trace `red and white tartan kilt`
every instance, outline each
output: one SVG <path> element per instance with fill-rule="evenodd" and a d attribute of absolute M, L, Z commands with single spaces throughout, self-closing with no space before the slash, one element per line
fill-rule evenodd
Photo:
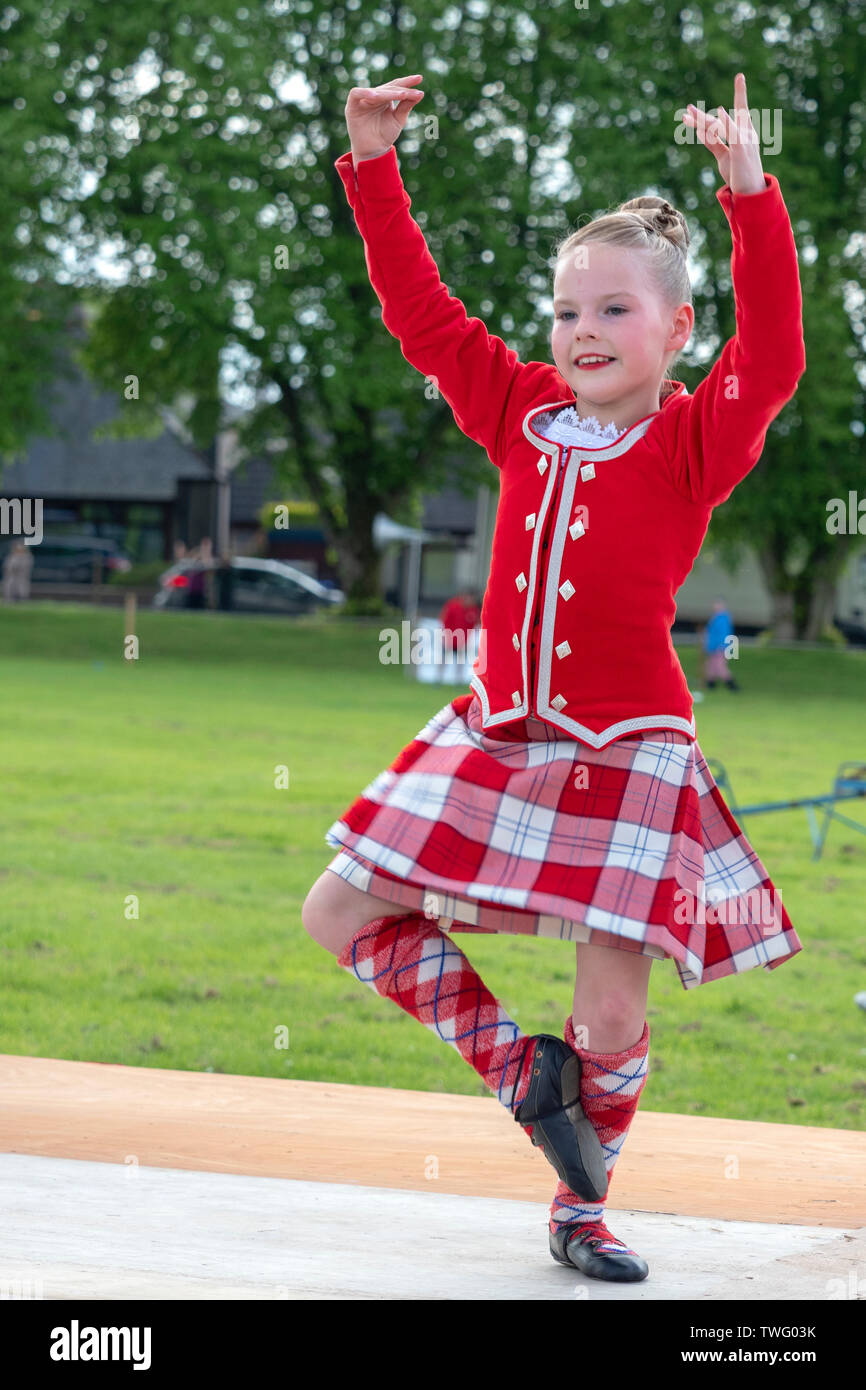
<path fill-rule="evenodd" d="M 527 743 L 483 733 L 478 696 L 472 691 L 448 702 L 328 829 L 324 839 L 340 851 L 326 867 L 362 890 L 436 919 L 442 931 L 528 934 L 622 948 L 661 959 L 673 957 L 684 989 L 759 966 L 773 969 L 803 949 L 767 871 L 730 812 L 696 742 L 673 730 L 651 731 L 595 749 L 532 717 L 523 720 Z"/>

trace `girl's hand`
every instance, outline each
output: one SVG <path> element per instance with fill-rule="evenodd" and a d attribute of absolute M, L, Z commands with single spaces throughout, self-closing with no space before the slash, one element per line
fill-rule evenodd
<path fill-rule="evenodd" d="M 735 79 L 735 118 L 719 106 L 717 117 L 700 111 L 692 104 L 687 107 L 684 119 L 685 123 L 696 128 L 698 137 L 716 158 L 721 176 L 734 195 L 760 192 L 766 188 L 759 149 L 758 138 L 749 114 L 744 74 L 738 73 Z"/>
<path fill-rule="evenodd" d="M 420 73 L 400 79 L 394 79 L 372 89 L 354 88 L 349 93 L 345 109 L 345 114 L 354 162 L 385 153 L 395 141 L 403 129 L 410 111 L 424 95 L 420 90 L 413 89 L 412 85 L 422 80 Z"/>

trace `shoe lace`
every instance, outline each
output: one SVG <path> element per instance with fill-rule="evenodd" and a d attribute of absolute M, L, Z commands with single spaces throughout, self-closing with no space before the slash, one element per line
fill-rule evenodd
<path fill-rule="evenodd" d="M 603 1243 L 610 1243 L 622 1248 L 622 1253 L 629 1254 L 635 1254 L 611 1233 L 602 1219 L 593 1222 L 583 1223 L 575 1227 L 574 1234 L 568 1237 L 568 1242 L 576 1238 L 580 1243 L 593 1246 Z"/>
<path fill-rule="evenodd" d="M 518 1113 L 525 1104 L 525 1099 L 513 1108 L 514 1119 L 523 1126 L 557 1115 L 572 1108 L 579 1103 L 580 1097 L 576 1095 L 571 1101 L 551 1110 L 540 1113 L 532 1114 L 521 1113 L 518 1120 Z M 525 1065 L 532 1060 L 535 1049 L 534 1043 L 533 1046 L 526 1049 L 516 1085 L 515 1090 L 519 1089 L 519 1085 Z"/>
<path fill-rule="evenodd" d="M 603 1221 L 597 1221 L 582 1224 L 576 1227 L 574 1235 L 569 1237 L 569 1240 L 576 1239 L 583 1243 L 595 1243 L 599 1241 L 616 1240 L 607 1229 Z"/>

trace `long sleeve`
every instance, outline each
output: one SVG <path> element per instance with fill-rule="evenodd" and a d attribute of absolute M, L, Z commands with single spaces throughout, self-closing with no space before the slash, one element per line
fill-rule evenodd
<path fill-rule="evenodd" d="M 732 230 L 731 266 L 737 331 L 727 342 L 709 374 L 667 423 L 665 445 L 676 488 L 690 499 L 713 507 L 725 501 L 759 459 L 769 426 L 792 396 L 806 367 L 802 319 L 802 299 L 796 247 L 789 218 L 776 176 L 764 173 L 765 189 L 757 193 L 733 195 L 727 184 L 715 192 Z"/>
<path fill-rule="evenodd" d="M 404 358 L 431 381 L 452 410 L 458 429 L 485 449 L 492 463 L 501 466 L 506 403 L 521 374 L 529 370 L 499 337 L 489 334 L 482 320 L 468 316 L 461 301 L 448 293 L 418 223 L 410 215 L 411 202 L 401 180 L 395 147 L 383 155 L 360 162 L 356 171 L 350 151 L 335 161 L 364 243 L 370 282 L 382 305 L 382 322 L 399 341 Z"/>

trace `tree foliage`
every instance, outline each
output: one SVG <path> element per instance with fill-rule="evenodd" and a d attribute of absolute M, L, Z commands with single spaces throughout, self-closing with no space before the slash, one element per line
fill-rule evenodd
<path fill-rule="evenodd" d="M 357 598 L 375 592 L 378 566 L 370 529 L 377 510 L 409 515 L 414 497 L 448 481 L 455 455 L 466 491 L 492 479 L 488 462 L 463 436 L 382 327 L 360 240 L 333 162 L 349 148 L 343 115 L 347 90 L 405 72 L 423 72 L 425 97 L 397 144 L 403 177 L 446 284 L 525 360 L 549 360 L 551 249 L 573 226 L 642 192 L 659 192 L 686 213 L 696 253 L 696 335 L 677 373 L 692 390 L 734 328 L 729 229 L 714 195 L 719 176 L 705 148 L 675 138 L 686 102 L 732 106 L 734 72 L 745 71 L 751 105 L 781 121 L 779 151 L 764 148 L 764 167 L 779 177 L 801 252 L 808 368 L 795 397 L 772 426 L 761 462 L 713 517 L 709 539 L 731 554 L 743 540 L 755 547 L 779 601 L 778 620 L 814 626 L 822 577 L 836 575 L 857 537 L 827 534 L 826 502 L 863 482 L 864 213 L 863 72 L 866 68 L 866 14 L 857 3 L 670 5 L 648 0 L 606 0 L 581 8 L 565 0 L 333 6 L 318 0 L 214 0 L 127 7 L 115 0 L 22 0 L 0 20 L 6 241 L 1 359 L 12 388 L 0 407 L 0 445 L 21 440 L 32 424 L 27 391 L 38 379 L 68 284 L 98 304 L 85 361 L 102 385 L 117 390 L 130 372 L 140 380 L 139 398 L 124 404 L 120 429 L 136 428 L 163 404 L 173 405 L 203 447 L 242 403 L 241 444 L 247 452 L 274 451 L 288 487 L 314 498 L 341 559 L 343 585 Z M 116 280 L 109 288 L 94 258 L 111 244 Z"/>

